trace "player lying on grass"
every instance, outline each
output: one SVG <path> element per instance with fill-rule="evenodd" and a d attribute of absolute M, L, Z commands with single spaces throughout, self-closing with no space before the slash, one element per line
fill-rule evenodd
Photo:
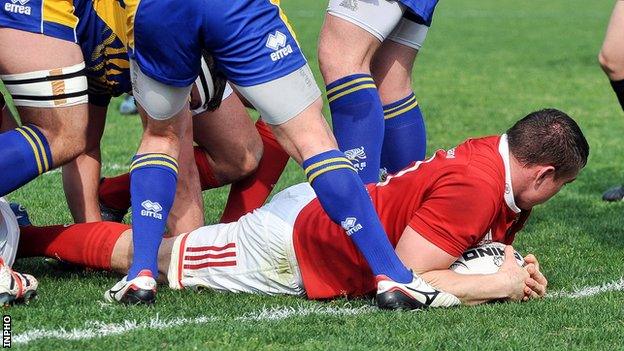
<path fill-rule="evenodd" d="M 431 158 L 423 162 L 417 162 L 381 183 L 368 185 L 368 190 L 390 240 L 402 261 L 438 289 L 411 291 L 408 296 L 416 296 L 419 303 L 401 299 L 402 294 L 388 294 L 388 278 L 382 275 L 374 276 L 363 257 L 344 231 L 350 235 L 362 229 L 353 218 L 347 218 L 340 227 L 329 218 L 308 184 L 295 185 L 279 193 L 267 204 L 233 223 L 210 225 L 176 237 L 164 239 L 159 252 L 159 269 L 173 289 L 206 287 L 220 291 L 277 294 L 304 295 L 311 299 L 326 299 L 344 296 L 361 296 L 376 291 L 377 305 L 389 308 L 412 308 L 476 304 L 495 299 L 521 300 L 544 295 L 547 283 L 533 255 L 527 256 L 528 266 L 523 267 L 507 262 L 498 273 L 490 275 L 461 275 L 449 270 L 449 266 L 468 248 L 490 241 L 512 244 L 516 234 L 523 226 L 533 207 L 550 199 L 566 184 L 572 182 L 587 162 L 589 147 L 578 125 L 562 111 L 548 109 L 532 113 L 519 121 L 503 135 L 471 139 L 448 151 L 440 150 Z M 132 258 L 132 233 L 128 225 L 102 222 L 64 226 L 22 228 L 18 257 L 47 256 L 94 268 L 126 272 Z M 136 289 L 135 284 L 125 284 L 125 277 L 104 297 L 110 301 L 128 289 Z M 513 263 L 512 250 L 508 246 L 506 255 Z"/>

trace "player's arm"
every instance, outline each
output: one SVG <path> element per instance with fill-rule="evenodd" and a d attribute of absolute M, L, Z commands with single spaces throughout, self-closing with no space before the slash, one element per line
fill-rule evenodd
<path fill-rule="evenodd" d="M 406 266 L 410 268 L 435 287 L 458 297 L 465 305 L 475 305 L 493 300 L 504 299 L 519 301 L 525 297 L 525 282 L 529 277 L 529 273 L 523 268 L 517 265 L 511 247 L 507 247 L 505 261 L 497 273 L 486 275 L 468 275 L 455 273 L 448 268 L 457 258 L 441 249 L 417 233 L 414 229 L 407 226 L 396 248 L 397 253 Z"/>

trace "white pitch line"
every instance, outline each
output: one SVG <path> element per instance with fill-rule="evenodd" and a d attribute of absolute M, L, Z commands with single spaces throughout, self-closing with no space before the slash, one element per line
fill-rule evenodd
<path fill-rule="evenodd" d="M 183 325 L 196 324 L 204 324 L 217 319 L 213 317 L 202 316 L 194 318 L 184 318 L 180 317 L 167 320 L 162 320 L 157 316 L 146 322 L 126 321 L 122 323 L 105 323 L 97 321 L 90 321 L 85 323 L 85 327 L 78 329 L 65 330 L 64 328 L 54 330 L 40 329 L 31 330 L 15 336 L 11 341 L 16 344 L 26 344 L 33 341 L 41 339 L 80 340 L 90 339 L 123 334 L 133 331 L 151 329 L 155 330 L 172 328 Z"/>
<path fill-rule="evenodd" d="M 261 310 L 235 318 L 240 321 L 270 321 L 286 319 L 292 317 L 303 317 L 311 315 L 349 316 L 375 311 L 376 309 L 371 306 L 364 306 L 357 308 L 334 307 L 316 306 L 300 307 L 274 307 L 269 309 L 265 308 Z"/>
<path fill-rule="evenodd" d="M 118 164 L 115 163 L 111 164 L 103 164 L 102 166 L 102 170 L 113 171 L 128 171 L 129 169 L 129 165 L 127 164 Z M 61 172 L 61 168 L 58 168 L 51 171 L 44 173 L 44 176 L 49 175 L 59 174 Z"/>
<path fill-rule="evenodd" d="M 589 297 L 600 294 L 608 292 L 620 291 L 624 291 L 624 277 L 615 280 L 601 285 L 591 286 L 582 287 L 569 292 L 565 291 L 553 292 L 548 294 L 547 297 L 552 298 L 573 298 L 571 299 Z"/>
<path fill-rule="evenodd" d="M 89 321 L 85 323 L 84 327 L 67 330 L 63 328 L 54 330 L 42 329 L 34 329 L 14 336 L 12 340 L 13 344 L 25 344 L 42 339 L 77 340 L 84 340 L 124 334 L 139 330 L 158 330 L 193 324 L 204 324 L 226 320 L 210 316 L 201 316 L 193 318 L 180 317 L 166 320 L 162 319 L 157 316 L 145 322 L 127 321 L 120 323 L 105 323 L 97 321 Z M 233 319 L 243 322 L 274 321 L 283 320 L 289 318 L 316 315 L 347 316 L 368 313 L 377 309 L 367 306 L 356 308 L 313 306 L 300 306 L 296 307 L 279 307 L 267 308 L 248 314 Z"/>

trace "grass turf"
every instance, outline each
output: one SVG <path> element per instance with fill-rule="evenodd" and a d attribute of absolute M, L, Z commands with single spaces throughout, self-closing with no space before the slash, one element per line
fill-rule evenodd
<path fill-rule="evenodd" d="M 439 4 L 433 27 L 418 59 L 414 75 L 416 93 L 428 123 L 429 155 L 434 149 L 450 147 L 468 137 L 500 133 L 525 114 L 541 107 L 557 107 L 576 117 L 592 145 L 589 164 L 576 181 L 547 204 L 536 209 L 525 230 L 518 235 L 516 248 L 523 253 L 533 252 L 540 259 L 552 290 L 566 290 L 620 279 L 624 257 L 623 204 L 606 204 L 599 200 L 604 188 L 622 181 L 620 133 L 624 128 L 621 112 L 596 59 L 613 3 L 566 0 L 543 2 L 499 0 L 464 1 L 444 0 Z M 37 259 L 17 261 L 16 269 L 32 273 L 40 279 L 40 298 L 27 306 L 17 306 L 4 311 L 13 317 L 13 336 L 37 329 L 56 330 L 77 328 L 103 331 L 113 328 L 92 322 L 119 324 L 129 320 L 159 326 L 155 319 L 166 322 L 181 318 L 207 317 L 199 321 L 184 323 L 164 329 L 146 329 L 85 340 L 41 339 L 14 346 L 37 349 L 144 349 L 165 347 L 175 349 L 364 349 L 376 348 L 425 349 L 590 349 L 621 349 L 624 326 L 623 292 L 610 292 L 580 299 L 558 298 L 519 304 L 499 304 L 412 313 L 389 313 L 364 308 L 369 301 L 310 302 L 297 298 L 182 292 L 160 289 L 156 308 L 110 306 L 101 303 L 103 292 L 119 278 L 111 273 L 72 273 L 53 270 Z M 11 199 L 25 204 L 37 225 L 57 224 L 71 221 L 64 201 L 59 172 L 42 177 L 11 195 Z M 104 174 L 118 174 L 117 165 L 127 165 L 141 137 L 139 119 L 117 115 L 117 100 L 111 107 L 103 143 Z M 324 2 L 284 0 L 283 4 L 318 78 L 315 47 L 323 16 Z M 217 220 L 228 192 L 226 188 L 204 193 L 207 220 Z M 299 169 L 292 162 L 278 185 L 279 189 L 304 179 Z M 260 310 L 278 309 L 254 319 Z"/>

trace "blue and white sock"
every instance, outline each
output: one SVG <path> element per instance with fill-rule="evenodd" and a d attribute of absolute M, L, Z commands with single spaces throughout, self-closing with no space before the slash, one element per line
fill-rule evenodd
<path fill-rule="evenodd" d="M 403 264 L 396 254 L 386 234 L 368 193 L 350 161 L 338 150 L 331 150 L 311 157 L 303 162 L 304 171 L 324 210 L 333 221 L 343 227 L 367 261 L 374 275 L 383 274 L 398 282 L 405 283 L 412 281 L 412 274 Z"/>
<path fill-rule="evenodd" d="M 41 174 L 48 171 L 53 168 L 52 154 L 47 140 L 37 127 L 33 125 L 26 125 L 0 134 L 0 170 L 3 174 L 0 178 L 0 196 L 3 196 L 21 187 Z"/>
<path fill-rule="evenodd" d="M 426 143 L 427 145 L 425 123 L 419 105 L 413 92 L 410 95 L 396 102 L 383 106 L 385 122 L 385 132 L 381 158 L 381 167 L 385 168 L 391 174 L 396 173 L 407 166 L 412 162 L 424 159 L 426 152 Z"/>
<path fill-rule="evenodd" d="M 356 168 L 360 177 L 364 183 L 375 183 L 379 181 L 379 170 L 384 128 L 383 111 L 381 101 L 373 79 L 369 74 L 355 74 L 341 78 L 327 85 L 327 96 L 332 117 L 333 131 L 336 137 L 339 147 Z"/>
<path fill-rule="evenodd" d="M 146 269 L 150 270 L 155 279 L 158 275 L 158 250 L 164 233 L 168 215 L 175 197 L 177 182 L 178 165 L 175 159 L 165 154 L 157 153 L 135 155 L 130 170 L 130 184 L 132 212 L 133 246 L 134 248 L 133 261 L 128 273 L 128 280 L 135 278 L 141 270 Z"/>

